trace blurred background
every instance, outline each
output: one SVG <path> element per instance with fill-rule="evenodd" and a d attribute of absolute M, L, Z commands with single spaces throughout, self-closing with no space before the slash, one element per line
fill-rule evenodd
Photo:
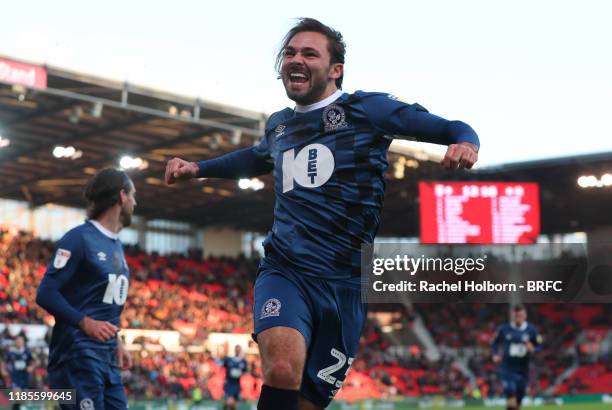
<path fill-rule="evenodd" d="M 3 5 L 0 29 L 0 388 L 11 384 L 5 356 L 22 334 L 33 353 L 32 386 L 45 389 L 47 348 L 53 318 L 35 305 L 35 291 L 53 252 L 54 242 L 85 219 L 82 186 L 97 170 L 111 165 L 128 171 L 139 193 L 134 224 L 120 232 L 132 276 L 129 297 L 122 316 L 122 336 L 135 358 L 135 366 L 122 374 L 132 408 L 221 408 L 224 371 L 218 360 L 241 345 L 250 368 L 241 381 L 245 409 L 254 407 L 262 382 L 257 347 L 251 340 L 252 286 L 262 252 L 261 243 L 271 225 L 274 200 L 271 176 L 239 181 L 206 180 L 168 187 L 162 182 L 165 163 L 175 155 L 195 162 L 256 144 L 270 113 L 291 105 L 274 73 L 274 59 L 282 38 L 298 16 L 312 16 L 343 32 L 347 43 L 345 90 L 385 91 L 421 104 L 437 115 L 468 122 L 480 135 L 482 147 L 478 166 L 470 172 L 447 172 L 437 164 L 445 148 L 411 142 L 394 143 L 388 156 L 387 191 L 378 241 L 408 244 L 478 243 L 511 245 L 531 269 L 551 259 L 588 259 L 590 244 L 607 243 L 612 235 L 612 127 L 608 114 L 612 92 L 612 57 L 606 52 L 612 32 L 607 20 L 612 10 L 609 2 L 498 2 L 464 1 L 350 3 L 313 1 L 298 7 L 281 2 L 211 4 L 176 1 L 171 7 L 139 2 L 110 2 L 87 6 L 79 2 L 24 2 Z M 509 320 L 509 306 L 488 304 L 416 304 L 407 299 L 402 304 L 372 304 L 360 352 L 332 408 L 504 407 L 503 393 L 489 347 L 496 327 Z M 610 304 L 528 304 L 529 320 L 544 334 L 544 349 L 534 357 L 528 402 L 579 409 L 608 408 L 612 400 L 612 309 Z M 555 252 L 555 244 L 585 244 L 582 256 Z M 9 404 L 0 396 L 0 408 Z"/>

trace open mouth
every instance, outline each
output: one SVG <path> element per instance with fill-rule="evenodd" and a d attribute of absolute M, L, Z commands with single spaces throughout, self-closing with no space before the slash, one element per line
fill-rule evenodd
<path fill-rule="evenodd" d="M 293 71 L 295 72 L 290 72 L 288 77 L 291 84 L 303 84 L 307 82 L 309 78 L 309 77 L 306 73 L 302 72 L 297 72 Z"/>

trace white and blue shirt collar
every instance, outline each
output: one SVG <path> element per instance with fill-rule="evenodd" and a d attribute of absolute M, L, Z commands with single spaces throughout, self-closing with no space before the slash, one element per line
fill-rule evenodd
<path fill-rule="evenodd" d="M 101 233 L 111 239 L 116 240 L 117 240 L 119 236 L 118 234 L 111 231 L 106 228 L 96 220 L 89 220 L 89 222 L 93 224 Z"/>
<path fill-rule="evenodd" d="M 296 104 L 295 111 L 297 113 L 304 113 L 318 109 L 322 108 L 332 103 L 338 99 L 343 94 L 343 90 L 337 90 L 336 92 L 324 99 L 318 102 L 308 105 L 304 105 Z"/>
<path fill-rule="evenodd" d="M 516 326 L 514 322 L 510 322 L 510 326 L 514 329 L 516 330 L 525 331 L 526 330 L 528 326 L 528 322 L 526 320 L 520 327 Z"/>

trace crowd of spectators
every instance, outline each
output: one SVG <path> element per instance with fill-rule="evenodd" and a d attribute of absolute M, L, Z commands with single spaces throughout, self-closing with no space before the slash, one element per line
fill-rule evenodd
<path fill-rule="evenodd" d="M 528 321 L 533 322 L 541 335 L 544 342 L 541 351 L 535 355 L 535 365 L 531 366 L 530 375 L 530 394 L 544 394 L 564 371 L 578 362 L 594 361 L 612 369 L 612 357 L 608 354 L 601 354 L 601 343 L 607 336 L 612 327 L 612 305 L 560 304 L 527 304 Z M 502 394 L 500 379 L 492 358 L 491 342 L 499 325 L 509 321 L 509 309 L 495 309 L 495 305 L 473 304 L 441 304 L 416 305 L 419 311 L 439 347 L 452 349 L 465 357 L 469 368 L 475 377 L 479 392 L 484 397 Z M 553 388 L 553 394 L 562 394 L 570 391 L 578 393 L 595 392 L 587 386 L 581 389 L 579 382 L 570 390 L 566 382 Z"/>
<path fill-rule="evenodd" d="M 459 398 L 467 396 L 489 397 L 501 394 L 501 385 L 491 358 L 490 343 L 498 325 L 508 320 L 508 310 L 485 304 L 418 304 L 409 309 L 403 308 L 400 316 L 404 327 L 410 327 L 419 313 L 442 352 L 442 358 L 434 362 L 428 360 L 420 344 L 412 343 L 400 349 L 397 342 L 372 318 L 366 324 L 359 354 L 338 397 L 350 400 L 364 398 L 390 398 L 433 394 Z M 249 258 L 203 258 L 200 252 L 192 251 L 187 255 L 168 255 L 148 254 L 135 247 L 126 247 L 126 256 L 131 272 L 129 298 L 121 318 L 121 328 L 167 330 L 180 330 L 182 345 L 202 347 L 210 332 L 252 333 L 252 286 L 259 261 Z M 542 393 L 578 356 L 584 360 L 591 357 L 606 333 L 596 330 L 612 327 L 610 306 L 534 305 L 529 307 L 529 314 L 543 334 L 547 346 L 537 357 L 531 393 Z M 155 398 L 220 398 L 224 376 L 219 359 L 206 350 L 175 352 L 143 349 L 134 351 L 134 366 L 122 374 L 130 397 Z M 29 233 L 0 229 L 0 323 L 41 324 L 52 326 L 53 318 L 35 304 L 35 292 L 53 252 L 53 243 L 35 238 Z M 247 355 L 248 371 L 242 381 L 244 397 L 255 399 L 261 386 L 261 371 L 257 355 Z M 43 387 L 46 382 L 46 348 L 34 348 L 33 387 Z M 612 372 L 609 355 L 593 362 L 583 363 L 587 371 Z M 574 378 L 559 388 L 559 392 L 585 392 L 590 388 Z M 0 356 L 13 342 L 6 328 L 0 339 Z M 576 344 L 576 337 L 584 327 L 594 329 L 581 344 Z M 9 383 L 7 370 L 0 364 L 0 385 Z M 462 358 L 477 381 L 473 384 L 460 364 Z"/>

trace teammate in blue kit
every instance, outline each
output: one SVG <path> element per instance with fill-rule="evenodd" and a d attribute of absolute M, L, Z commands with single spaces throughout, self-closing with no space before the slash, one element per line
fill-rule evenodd
<path fill-rule="evenodd" d="M 136 202 L 134 185 L 125 172 L 110 168 L 98 172 L 89 182 L 85 191 L 85 197 L 89 204 L 87 221 L 67 232 L 60 240 L 37 293 L 37 303 L 53 315 L 56 321 L 53 331 L 49 351 L 48 376 L 51 389 L 76 389 L 76 405 L 63 405 L 63 408 L 98 409 L 127 409 L 127 401 L 120 375 L 120 368 L 131 367 L 131 358 L 117 335 L 120 315 L 127 297 L 129 285 L 129 271 L 118 235 L 119 231 L 130 224 Z"/>
<path fill-rule="evenodd" d="M 8 351 L 5 359 L 10 376 L 12 389 L 17 390 L 24 390 L 30 388 L 30 376 L 33 369 L 32 363 L 33 359 L 30 351 L 26 345 L 24 336 L 20 334 L 15 338 L 15 346 Z M 12 405 L 12 410 L 17 410 L 21 408 L 20 402 Z"/>
<path fill-rule="evenodd" d="M 33 359 L 30 351 L 26 346 L 24 337 L 22 335 L 18 335 L 15 340 L 15 346 L 8 351 L 5 359 L 11 380 L 12 387 L 16 389 L 28 389 L 30 386 L 30 375 L 32 371 L 32 363 Z"/>
<path fill-rule="evenodd" d="M 525 395 L 528 384 L 530 359 L 533 353 L 541 350 L 542 339 L 535 327 L 526 321 L 527 315 L 525 307 L 521 305 L 517 305 L 512 309 L 512 321 L 499 327 L 492 345 L 494 363 L 501 363 L 500 374 L 506 397 L 508 410 L 516 410 L 520 409 L 522 399 Z M 500 354 L 500 347 L 503 352 Z"/>
<path fill-rule="evenodd" d="M 340 388 L 355 357 L 366 316 L 366 305 L 361 301 L 360 288 L 361 245 L 373 242 L 379 225 L 385 186 L 384 176 L 387 168 L 387 152 L 393 136 L 413 137 L 421 141 L 450 145 L 441 164 L 447 168 L 471 168 L 477 159 L 479 140 L 473 129 L 461 121 L 449 121 L 431 114 L 418 104 L 406 104 L 390 94 L 358 91 L 352 94 L 342 92 L 345 44 L 340 33 L 313 19 L 305 18 L 289 31 L 277 58 L 277 68 L 288 96 L 297 105 L 272 114 L 266 124 L 264 136 L 256 146 L 197 163 L 175 158 L 167 163 L 165 179 L 168 184 L 196 177 L 238 178 L 251 177 L 273 172 L 276 198 L 273 227 L 264 243 L 265 255 L 261 263 L 254 289 L 254 334 L 261 354 L 264 382 L 258 405 L 259 410 L 319 409 L 326 407 Z"/>
<path fill-rule="evenodd" d="M 234 357 L 227 356 L 223 359 L 222 364 L 226 371 L 224 387 L 224 392 L 225 400 L 224 409 L 236 409 L 237 401 L 241 400 L 241 389 L 240 380 L 242 376 L 247 370 L 247 362 L 242 356 L 242 347 L 239 345 L 235 345 L 235 353 Z"/>

